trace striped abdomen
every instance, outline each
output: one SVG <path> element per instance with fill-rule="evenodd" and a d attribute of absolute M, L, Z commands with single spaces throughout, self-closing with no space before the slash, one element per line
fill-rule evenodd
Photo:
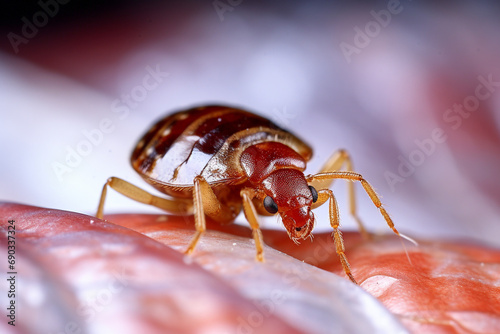
<path fill-rule="evenodd" d="M 208 106 L 175 113 L 160 120 L 142 137 L 133 152 L 131 159 L 134 169 L 150 183 L 161 191 L 168 193 L 165 188 L 170 187 L 178 188 L 191 187 L 195 176 L 202 175 L 211 184 L 223 183 L 229 185 L 239 184 L 246 181 L 246 175 L 240 164 L 241 153 L 247 148 L 252 145 L 267 141 L 277 141 L 289 146 L 300 154 L 306 161 L 310 159 L 312 152 L 308 146 L 292 134 L 282 129 L 266 118 L 238 109 L 220 106 Z"/>

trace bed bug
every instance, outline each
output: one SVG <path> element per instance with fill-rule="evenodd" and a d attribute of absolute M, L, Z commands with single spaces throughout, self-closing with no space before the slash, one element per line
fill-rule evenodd
<path fill-rule="evenodd" d="M 186 251 L 192 254 L 200 237 L 206 229 L 205 214 L 223 224 L 233 222 L 242 209 L 250 225 L 256 248 L 256 260 L 263 261 L 263 238 L 256 215 L 279 215 L 290 238 L 295 242 L 310 237 L 315 223 L 315 217 L 311 210 L 329 201 L 329 217 L 337 252 L 346 275 L 356 284 L 345 254 L 343 241 L 339 228 L 339 213 L 336 199 L 329 187 L 335 179 L 359 181 L 392 230 L 400 235 L 371 185 L 359 174 L 354 172 L 351 159 L 345 150 L 339 150 L 330 157 L 318 173 L 305 176 L 306 163 L 312 158 L 312 149 L 304 141 L 265 118 L 241 109 L 224 106 L 204 106 L 170 114 L 160 120 L 140 139 L 131 156 L 131 164 L 144 180 L 169 198 L 155 196 L 117 177 L 109 178 L 103 188 L 96 216 L 101 219 L 108 186 L 131 199 L 174 213 L 183 214 L 194 212 L 196 231 Z M 356 209 L 353 182 L 348 182 L 348 193 L 351 212 L 364 236 L 368 235 L 356 213 Z"/>

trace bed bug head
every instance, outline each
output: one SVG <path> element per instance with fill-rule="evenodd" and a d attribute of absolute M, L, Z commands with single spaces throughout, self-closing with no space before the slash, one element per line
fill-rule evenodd
<path fill-rule="evenodd" d="M 269 175 L 262 183 L 266 196 L 263 201 L 264 208 L 271 214 L 277 213 L 280 215 L 284 225 L 291 239 L 295 241 L 307 238 L 311 233 L 314 226 L 315 218 L 310 206 L 317 200 L 318 196 L 317 192 L 313 187 L 308 185 L 301 171 L 294 169 L 280 169 Z"/>
<path fill-rule="evenodd" d="M 241 155 L 240 162 L 252 186 L 260 190 L 260 203 L 268 213 L 273 214 L 278 213 L 281 217 L 284 225 L 291 239 L 295 241 L 308 237 L 313 229 L 315 217 L 311 211 L 311 204 L 317 200 L 318 195 L 315 189 L 307 184 L 303 172 L 307 166 L 303 157 L 289 146 L 279 142 L 263 142 L 248 147 Z"/>

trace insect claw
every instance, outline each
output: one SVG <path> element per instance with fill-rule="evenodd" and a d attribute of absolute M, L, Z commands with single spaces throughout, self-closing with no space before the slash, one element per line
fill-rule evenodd
<path fill-rule="evenodd" d="M 260 252 L 256 254 L 256 260 L 259 262 L 265 262 L 264 257 L 262 252 Z"/>
<path fill-rule="evenodd" d="M 311 233 L 311 235 L 310 233 L 308 237 L 310 238 L 311 242 L 313 242 L 314 235 Z"/>

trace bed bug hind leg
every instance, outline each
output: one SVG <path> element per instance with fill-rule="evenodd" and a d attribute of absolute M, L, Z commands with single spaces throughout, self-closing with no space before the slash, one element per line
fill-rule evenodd
<path fill-rule="evenodd" d="M 96 215 L 96 217 L 102 219 L 103 217 L 103 212 L 105 201 L 107 194 L 107 188 L 109 187 L 121 194 L 135 201 L 153 206 L 166 211 L 179 214 L 189 213 L 192 208 L 192 204 L 189 200 L 179 199 L 169 199 L 156 196 L 122 179 L 115 177 L 110 177 L 103 187 Z"/>
<path fill-rule="evenodd" d="M 243 200 L 243 208 L 245 216 L 250 225 L 252 229 L 252 234 L 255 242 L 256 252 L 256 260 L 260 262 L 264 262 L 263 247 L 263 238 L 262 234 L 257 217 L 257 213 L 254 205 L 252 201 L 253 198 L 256 197 L 257 193 L 254 189 L 250 188 L 245 188 L 241 190 L 240 194 Z"/>
<path fill-rule="evenodd" d="M 353 172 L 353 165 L 352 160 L 348 152 L 344 149 L 340 149 L 333 154 L 325 163 L 317 174 L 339 171 L 344 167 L 346 171 Z M 362 221 L 357 214 L 357 209 L 355 192 L 354 183 L 350 182 L 347 184 L 348 190 L 349 210 L 351 215 L 354 219 L 362 236 L 366 239 L 370 239 L 371 237 L 370 233 L 366 230 Z M 335 179 L 334 178 L 318 179 L 309 179 L 308 182 L 317 189 L 329 189 Z M 321 204 L 316 203 L 315 208 Z"/>

